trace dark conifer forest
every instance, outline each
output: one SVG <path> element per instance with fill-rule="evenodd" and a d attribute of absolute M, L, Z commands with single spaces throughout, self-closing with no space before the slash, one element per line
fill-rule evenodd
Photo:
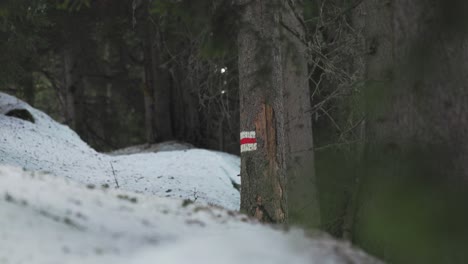
<path fill-rule="evenodd" d="M 335 239 L 346 241 L 387 263 L 468 263 L 468 34 L 468 2 L 460 0 L 82 0 L 0 0 L 0 92 L 16 97 L 75 131 L 81 139 L 98 152 L 107 153 L 132 146 L 148 149 L 171 141 L 192 148 L 229 153 L 240 157 L 239 183 L 231 182 L 240 193 L 240 213 L 268 225 L 295 227 L 327 233 Z M 34 119 L 30 112 L 8 112 L 22 119 Z M 119 189 L 118 170 L 112 167 L 112 173 Z M 0 141 L 0 155 L 8 156 Z M 199 199 L 196 191 L 190 203 Z"/>

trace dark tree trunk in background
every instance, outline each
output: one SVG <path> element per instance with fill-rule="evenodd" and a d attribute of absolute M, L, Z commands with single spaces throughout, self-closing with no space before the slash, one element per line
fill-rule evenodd
<path fill-rule="evenodd" d="M 155 118 L 154 114 L 155 108 L 155 100 L 154 96 L 155 86 L 155 82 L 156 66 L 153 58 L 154 58 L 155 49 L 154 46 L 154 38 L 155 30 L 150 18 L 149 9 L 150 0 L 145 0 L 143 6 L 143 22 L 142 24 L 144 28 L 142 31 L 144 43 L 144 49 L 143 53 L 144 57 L 145 79 L 143 90 L 144 94 L 145 116 L 146 140 L 148 144 L 156 143 Z"/>
<path fill-rule="evenodd" d="M 173 117 L 171 114 L 171 103 L 172 103 L 170 86 L 169 81 L 169 73 L 167 69 L 162 67 L 162 37 L 159 29 L 155 29 L 156 32 L 154 45 L 153 58 L 155 66 L 154 85 L 155 86 L 154 93 L 154 108 L 155 128 L 157 139 L 159 142 L 171 140 L 174 138 L 173 128 Z"/>
<path fill-rule="evenodd" d="M 173 65 L 170 70 L 171 75 L 170 82 L 170 95 L 172 99 L 170 107 L 171 110 L 167 113 L 172 116 L 172 124 L 175 138 L 179 140 L 185 141 L 195 145 L 200 145 L 201 139 L 201 121 L 198 96 L 194 91 L 198 91 L 192 87 L 194 85 L 186 76 L 186 69 L 180 65 Z"/>
<path fill-rule="evenodd" d="M 152 144 L 156 142 L 156 139 L 154 125 L 153 119 L 154 121 L 154 99 L 152 93 L 151 85 L 151 81 L 149 79 L 149 74 L 147 70 L 145 70 L 145 82 L 143 85 L 144 100 L 145 110 L 145 133 L 146 141 L 148 144 Z"/>
<path fill-rule="evenodd" d="M 28 104 L 34 106 L 35 96 L 35 89 L 33 75 L 32 71 L 28 71 L 21 82 L 24 98 Z"/>
<path fill-rule="evenodd" d="M 238 1 L 244 10 L 238 39 L 239 49 L 240 100 L 241 104 L 240 124 L 245 151 L 241 152 L 241 175 L 242 179 L 241 198 L 241 209 L 262 221 L 278 223 L 285 222 L 299 223 L 309 226 L 317 226 L 320 222 L 318 199 L 315 178 L 311 117 L 305 112 L 311 107 L 309 93 L 304 38 L 304 31 L 301 19 L 301 8 L 285 1 L 257 0 L 253 1 Z M 257 149 L 252 149 L 252 143 L 257 140 Z"/>
<path fill-rule="evenodd" d="M 468 106 L 467 102 L 468 94 L 468 76 L 466 72 L 468 65 L 468 31 L 465 13 L 468 9 L 467 5 L 462 1 L 422 0 L 400 0 L 388 1 L 368 0 L 364 2 L 366 26 L 365 31 L 368 51 L 366 72 L 370 93 L 376 93 L 383 99 L 380 105 L 384 105 L 372 114 L 367 130 L 370 140 L 383 145 L 388 150 L 405 151 L 407 146 L 440 147 L 446 158 L 450 159 L 452 169 L 449 174 L 468 179 Z"/>
<path fill-rule="evenodd" d="M 145 28 L 143 31 L 144 47 L 145 81 L 144 91 L 145 105 L 145 115 L 146 135 L 147 143 L 154 143 L 173 139 L 172 122 L 172 118 L 170 108 L 171 100 L 171 96 L 169 88 L 169 72 L 161 67 L 162 62 L 161 39 L 160 31 L 157 25 L 158 21 L 152 18 L 149 12 L 151 1 L 145 0 L 143 5 L 144 19 L 143 23 Z"/>
<path fill-rule="evenodd" d="M 426 261 L 402 261 L 406 263 L 456 263 L 460 256 L 455 256 L 455 247 L 445 250 L 446 243 L 452 243 L 452 239 L 433 231 L 440 225 L 448 226 L 457 233 L 458 239 L 466 235 L 464 225 L 460 220 L 466 217 L 465 204 L 458 203 L 466 192 L 466 181 L 468 177 L 468 73 L 468 31 L 466 15 L 468 8 L 465 1 L 423 0 L 396 0 L 390 1 L 364 0 L 361 15 L 365 21 L 364 33 L 366 41 L 366 83 L 365 88 L 367 112 L 365 175 L 355 229 L 355 237 L 359 243 L 385 256 L 393 257 L 403 254 L 395 245 L 414 246 L 404 240 L 422 236 L 417 254 L 411 249 L 405 257 L 411 259 L 422 258 Z M 443 261 L 434 259 L 441 252 L 451 252 L 443 257 Z M 410 228 L 415 230 L 409 236 L 404 232 Z"/>
<path fill-rule="evenodd" d="M 77 127 L 77 121 L 75 95 L 77 88 L 76 66 L 75 55 L 72 48 L 65 48 L 63 52 L 63 75 L 64 79 L 63 83 L 65 103 L 65 123 L 71 128 L 76 131 Z"/>

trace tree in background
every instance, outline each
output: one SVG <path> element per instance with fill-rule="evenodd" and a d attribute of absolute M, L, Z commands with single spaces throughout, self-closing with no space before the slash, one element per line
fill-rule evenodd
<path fill-rule="evenodd" d="M 18 90 L 20 95 L 32 103 L 35 99 L 35 93 L 33 79 L 33 73 L 39 66 L 39 58 L 44 53 L 47 44 L 43 35 L 46 34 L 45 29 L 51 24 L 46 15 L 45 1 L 38 0 L 30 1 L 21 1 L 2 1 L 0 4 L 0 48 L 2 51 L 0 54 L 0 85 L 5 89 L 10 90 Z"/>
<path fill-rule="evenodd" d="M 145 101 L 145 115 L 146 137 L 147 143 L 152 144 L 158 142 L 170 140 L 174 138 L 173 132 L 172 117 L 170 105 L 172 101 L 169 80 L 169 73 L 164 67 L 163 62 L 164 56 L 163 52 L 162 33 L 162 28 L 160 23 L 159 16 L 151 14 L 152 1 L 146 0 L 141 3 L 141 6 L 134 6 L 135 9 L 141 9 L 141 15 L 137 24 L 141 27 L 140 32 L 143 43 L 143 51 L 145 74 L 144 86 L 143 90 Z"/>
<path fill-rule="evenodd" d="M 315 179 L 311 118 L 307 111 L 311 109 L 308 82 L 307 62 L 304 56 L 306 48 L 301 5 L 283 1 L 239 1 L 243 12 L 238 40 L 239 44 L 239 67 L 241 110 L 241 173 L 242 180 L 241 197 L 241 210 L 265 222 L 281 223 L 285 222 L 298 223 L 310 226 L 319 226 L 320 219 L 317 190 Z"/>
<path fill-rule="evenodd" d="M 4 42 L 6 51 L 2 76 L 3 89 L 23 98 L 32 98 L 25 95 L 30 89 L 26 84 L 29 76 L 31 87 L 35 88 L 36 99 L 27 99 L 30 103 L 46 111 L 59 120 L 72 126 L 84 140 L 99 150 L 108 150 L 140 143 L 151 143 L 174 139 L 191 143 L 198 146 L 238 153 L 238 121 L 234 117 L 238 115 L 236 48 L 233 42 L 235 29 L 234 16 L 230 13 L 231 1 L 210 0 L 198 1 L 196 5 L 190 1 L 102 1 L 8 1 L 4 6 L 4 33 L 10 37 L 10 42 Z M 37 2 L 37 20 L 23 11 L 34 10 Z M 27 51 L 19 42 L 24 43 L 31 40 L 31 51 Z M 145 125 L 145 112 L 148 117 Z"/>
<path fill-rule="evenodd" d="M 466 200 L 466 190 L 468 146 L 467 122 L 468 112 L 466 101 L 468 97 L 466 68 L 468 57 L 468 31 L 466 15 L 468 8 L 466 1 L 416 0 L 388 1 L 364 0 L 359 15 L 363 22 L 366 47 L 365 60 L 365 87 L 363 91 L 367 114 L 366 131 L 366 153 L 363 174 L 365 178 L 361 190 L 361 201 L 355 228 L 355 240 L 375 252 L 383 253 L 390 262 L 411 263 L 464 263 L 467 256 L 462 244 L 466 244 L 468 236 L 464 223 L 468 218 L 465 203 L 460 201 Z"/>
<path fill-rule="evenodd" d="M 160 117 L 154 117 L 160 123 L 155 125 L 155 131 L 161 134 L 170 122 L 173 138 L 191 143 L 195 145 L 237 153 L 239 136 L 236 132 L 238 125 L 237 117 L 239 109 L 238 97 L 236 56 L 237 48 L 233 43 L 236 30 L 236 11 L 233 7 L 231 1 L 219 0 L 187 1 L 165 1 L 151 1 L 150 10 L 151 18 L 153 25 L 157 25 L 157 41 L 155 45 L 161 61 L 156 69 L 159 77 L 157 86 L 154 91 L 155 106 Z M 166 139 L 162 137 L 158 141 Z"/>
<path fill-rule="evenodd" d="M 359 22 L 354 16 L 354 11 L 361 1 L 335 0 L 319 1 L 309 0 L 305 1 L 304 20 L 306 26 L 307 52 L 309 75 L 309 85 L 312 102 L 312 107 L 308 112 L 313 118 L 315 148 L 316 171 L 321 209 L 321 228 L 337 237 L 348 239 L 352 239 L 354 216 L 357 206 L 357 196 L 360 178 L 359 165 L 362 160 L 365 136 L 365 116 L 363 108 L 362 94 L 364 61 L 362 57 L 363 43 L 362 33 Z"/>

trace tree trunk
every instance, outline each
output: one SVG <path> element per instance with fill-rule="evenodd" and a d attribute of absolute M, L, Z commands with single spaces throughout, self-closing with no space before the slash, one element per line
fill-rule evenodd
<path fill-rule="evenodd" d="M 169 72 L 161 67 L 162 52 L 161 51 L 162 41 L 160 32 L 156 25 L 157 21 L 152 18 L 149 12 L 151 1 L 145 0 L 143 6 L 143 18 L 144 22 L 143 39 L 145 40 L 144 47 L 145 73 L 145 82 L 144 91 L 146 138 L 147 142 L 151 144 L 160 141 L 165 141 L 173 139 L 172 120 L 170 104 L 171 104 L 171 96 L 169 84 Z"/>
<path fill-rule="evenodd" d="M 450 254 L 439 256 L 443 243 L 459 244 L 460 241 L 433 233 L 428 227 L 449 226 L 454 230 L 464 230 L 465 205 L 459 202 L 466 192 L 466 182 L 468 178 L 468 92 L 466 88 L 468 81 L 468 32 L 466 28 L 466 1 L 423 0 L 395 0 L 391 1 L 365 0 L 363 4 L 365 24 L 364 32 L 366 40 L 366 81 L 367 129 L 365 176 L 360 201 L 360 207 L 356 224 L 356 238 L 362 243 L 387 256 L 394 257 L 401 253 L 393 246 L 398 243 L 400 249 L 412 247 L 411 237 L 423 237 L 416 253 L 411 249 L 404 253 L 417 259 L 404 263 L 456 263 L 458 249 L 450 249 Z M 412 229 L 411 235 L 402 233 L 397 237 L 393 234 Z"/>
<path fill-rule="evenodd" d="M 143 24 L 144 28 L 143 32 L 144 46 L 144 53 L 145 83 L 143 87 L 145 110 L 145 120 L 146 140 L 148 144 L 156 143 L 155 118 L 154 114 L 155 110 L 155 101 L 154 97 L 155 93 L 155 81 L 156 67 L 154 63 L 154 28 L 152 24 L 149 12 L 149 8 L 150 0 L 145 0 L 143 6 Z"/>
<path fill-rule="evenodd" d="M 174 134 L 176 139 L 188 142 L 196 146 L 200 145 L 202 137 L 201 136 L 201 116 L 199 106 L 198 95 L 194 93 L 194 83 L 186 77 L 186 69 L 180 65 L 175 65 L 170 68 L 171 76 L 171 90 L 170 94 L 172 101 L 169 113 L 172 115 L 172 123 Z"/>
<path fill-rule="evenodd" d="M 468 78 L 465 68 L 468 68 L 468 35 L 464 25 L 466 21 L 461 10 L 467 10 L 463 1 L 454 1 L 450 3 L 440 0 L 399 0 L 389 1 L 367 0 L 365 4 L 366 14 L 366 31 L 368 52 L 366 75 L 370 92 L 376 94 L 382 99 L 377 109 L 369 109 L 373 118 L 368 123 L 367 131 L 370 139 L 377 143 L 398 151 L 404 151 L 409 146 L 440 146 L 447 150 L 452 160 L 453 174 L 468 179 L 468 165 L 465 161 L 468 156 L 468 107 L 466 103 Z"/>
<path fill-rule="evenodd" d="M 241 209 L 262 221 L 278 223 L 287 222 L 301 223 L 310 226 L 317 226 L 320 221 L 319 207 L 315 179 L 311 118 L 306 112 L 310 107 L 310 99 L 308 87 L 307 68 L 305 56 L 304 31 L 299 7 L 285 1 L 256 0 L 254 1 L 239 1 L 243 5 L 242 25 L 238 36 L 239 48 L 239 67 L 241 112 L 240 116 L 241 138 L 241 175 L 242 179 L 241 198 Z"/>
<path fill-rule="evenodd" d="M 24 98 L 27 103 L 33 106 L 34 106 L 35 96 L 35 87 L 33 75 L 32 70 L 28 69 L 28 71 L 25 75 L 23 80 L 21 80 L 21 82 Z"/>
<path fill-rule="evenodd" d="M 155 129 L 158 141 L 166 141 L 174 139 L 174 134 L 172 128 L 173 117 L 171 114 L 171 93 L 169 79 L 169 71 L 161 66 L 162 62 L 162 44 L 161 33 L 159 29 L 155 29 L 155 41 L 153 45 L 153 59 L 155 67 L 154 82 L 154 103 Z"/>
<path fill-rule="evenodd" d="M 63 52 L 64 87 L 65 101 L 65 123 L 72 129 L 76 131 L 77 127 L 76 108 L 75 95 L 77 82 L 76 78 L 75 69 L 76 64 L 73 50 L 70 48 L 65 48 Z"/>

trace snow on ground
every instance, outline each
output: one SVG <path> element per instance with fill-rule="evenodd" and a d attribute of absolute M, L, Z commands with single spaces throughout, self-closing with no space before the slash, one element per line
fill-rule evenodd
<path fill-rule="evenodd" d="M 352 248 L 349 244 L 338 242 L 324 236 L 313 238 L 309 237 L 302 231 L 297 229 L 286 232 L 258 224 L 240 214 L 215 207 L 196 204 L 185 201 L 83 185 L 61 177 L 36 173 L 26 172 L 18 168 L 0 166 L 0 263 L 28 263 L 43 264 L 87 263 L 142 264 L 147 263 L 184 264 L 247 263 L 264 264 L 305 263 L 309 264 L 360 263 L 380 263 L 361 251 Z"/>
<path fill-rule="evenodd" d="M 168 142 L 164 142 L 156 144 L 151 145 L 145 144 L 127 147 L 122 149 L 116 150 L 109 153 L 107 154 L 114 155 L 127 155 L 141 153 L 149 153 L 153 152 L 154 153 L 164 151 L 186 150 L 195 148 L 194 147 L 194 146 L 188 143 L 181 142 L 175 141 L 166 141 Z"/>
<path fill-rule="evenodd" d="M 0 164 L 7 164 L 21 167 L 31 171 L 41 171 L 69 178 L 87 184 L 93 184 L 97 186 L 108 185 L 113 188 L 118 186 L 122 189 L 142 193 L 193 200 L 221 206 L 236 211 L 239 207 L 239 193 L 233 186 L 232 182 L 240 183 L 239 170 L 240 159 L 235 156 L 218 152 L 199 149 L 190 149 L 118 156 L 112 156 L 98 153 L 81 140 L 77 134 L 69 128 L 58 123 L 42 112 L 11 96 L 0 92 Z M 27 109 L 35 119 L 35 123 L 4 115 L 12 109 Z"/>
<path fill-rule="evenodd" d="M 21 263 L 48 264 L 85 263 L 160 263 L 169 264 L 254 263 L 258 264 L 293 263 L 380 263 L 361 251 L 354 249 L 349 245 L 323 236 L 308 237 L 303 231 L 296 229 L 286 232 L 259 224 L 236 212 L 239 206 L 239 192 L 233 188 L 232 182 L 239 184 L 239 158 L 228 154 L 198 149 L 190 149 L 128 155 L 110 156 L 96 152 L 85 143 L 68 127 L 58 124 L 45 114 L 10 96 L 0 93 L 0 264 Z M 34 116 L 34 123 L 5 115 L 12 109 L 26 109 Z"/>

